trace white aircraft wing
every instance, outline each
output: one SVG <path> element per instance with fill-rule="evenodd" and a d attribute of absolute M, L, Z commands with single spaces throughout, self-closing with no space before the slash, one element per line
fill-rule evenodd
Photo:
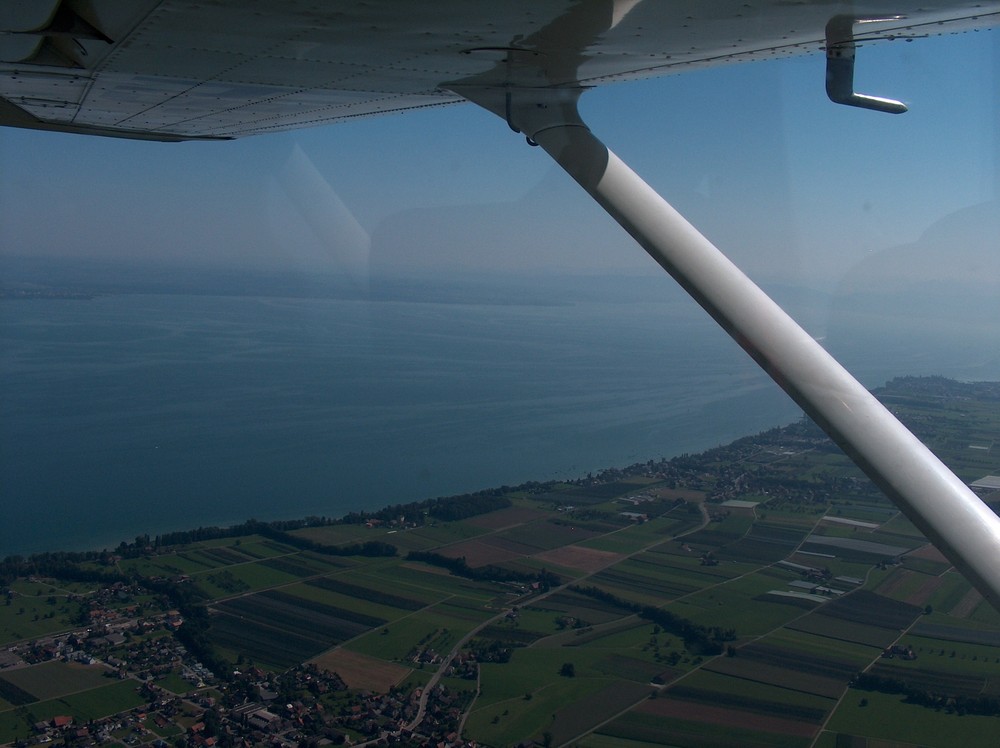
<path fill-rule="evenodd" d="M 229 138 L 327 124 L 358 117 L 461 102 L 449 84 L 474 78 L 480 85 L 586 87 L 618 80 L 673 73 L 704 66 L 820 51 L 826 46 L 825 27 L 835 17 L 884 18 L 888 21 L 856 28 L 857 40 L 948 33 L 993 22 L 1000 12 L 1000 3 L 963 0 L 909 0 L 841 2 L 770 0 L 510 0 L 502 2 L 385 0 L 310 2 L 296 0 L 9 0 L 0 5 L 0 125 L 160 140 Z"/>

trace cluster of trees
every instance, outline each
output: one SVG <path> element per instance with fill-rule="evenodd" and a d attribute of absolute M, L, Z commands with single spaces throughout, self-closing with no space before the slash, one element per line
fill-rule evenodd
<path fill-rule="evenodd" d="M 737 639 L 735 629 L 726 629 L 701 625 L 662 609 L 626 600 L 594 586 L 585 587 L 574 585 L 569 588 L 573 591 L 632 612 L 657 625 L 663 630 L 678 636 L 684 641 L 685 648 L 692 653 L 705 656 L 721 654 L 724 650 L 724 642 Z"/>
<path fill-rule="evenodd" d="M 388 522 L 401 519 L 406 523 L 422 524 L 427 517 L 442 521 L 455 521 L 511 506 L 511 501 L 503 495 L 513 489 L 505 486 L 500 488 L 448 497 L 441 497 L 403 504 L 390 505 L 379 510 L 370 512 L 365 511 L 348 513 L 341 521 L 346 524 L 358 524 L 374 520 Z"/>
<path fill-rule="evenodd" d="M 860 672 L 852 680 L 850 686 L 863 690 L 891 694 L 901 694 L 905 696 L 904 702 L 932 708 L 951 710 L 959 714 L 968 714 L 989 716 L 1000 715 L 1000 698 L 982 695 L 968 696 L 944 694 L 911 686 L 903 679 Z"/>
<path fill-rule="evenodd" d="M 176 638 L 204 665 L 221 679 L 228 680 L 232 673 L 232 665 L 218 653 L 209 635 L 210 619 L 204 594 L 193 584 L 158 578 L 146 578 L 142 579 L 143 584 L 151 590 L 167 598 L 173 608 L 177 609 L 185 621 L 175 633 Z"/>
<path fill-rule="evenodd" d="M 18 555 L 8 556 L 0 564 L 0 584 L 8 584 L 18 577 L 37 576 L 58 576 L 54 571 L 65 570 L 70 576 L 61 577 L 70 580 L 80 579 L 74 575 L 80 563 L 100 561 L 105 552 L 50 552 L 35 554 L 26 558 Z M 81 581 L 90 581 L 90 577 Z"/>
<path fill-rule="evenodd" d="M 474 654 L 477 662 L 482 663 L 486 662 L 503 664 L 510 661 L 512 654 L 512 648 L 497 640 L 492 640 L 488 642 L 477 640 L 470 649 Z"/>
<path fill-rule="evenodd" d="M 552 586 L 560 584 L 560 577 L 544 569 L 536 573 L 520 572 L 493 565 L 489 565 L 473 568 L 468 565 L 464 557 L 457 558 L 449 557 L 431 551 L 410 551 L 407 556 L 408 560 L 418 561 L 444 568 L 456 576 L 480 581 L 524 583 L 530 584 L 538 582 L 543 590 L 547 590 Z"/>

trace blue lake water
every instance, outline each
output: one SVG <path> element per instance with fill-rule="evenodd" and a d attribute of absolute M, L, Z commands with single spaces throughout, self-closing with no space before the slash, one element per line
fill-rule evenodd
<path fill-rule="evenodd" d="M 118 295 L 85 300 L 6 301 L 0 307 L 0 498 L 0 556 L 49 550 L 111 547 L 140 533 L 314 514 L 337 516 L 351 510 L 532 480 L 578 477 L 592 470 L 699 450 L 796 419 L 800 412 L 729 340 L 688 303 L 578 303 L 555 306 L 449 304 L 165 295 Z M 995 360 L 986 367 L 973 355 L 947 363 L 921 349 L 898 352 L 890 364 L 875 364 L 850 351 L 872 385 L 893 374 L 941 373 L 966 378 L 995 377 Z"/>

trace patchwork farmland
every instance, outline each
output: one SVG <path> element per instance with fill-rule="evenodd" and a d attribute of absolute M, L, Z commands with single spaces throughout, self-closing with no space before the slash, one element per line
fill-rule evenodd
<path fill-rule="evenodd" d="M 251 524 L 202 537 L 169 538 L 65 566 L 11 577 L 0 626 L 9 665 L 0 670 L 0 743 L 26 740 L 55 717 L 101 722 L 135 707 L 145 714 L 169 692 L 188 705 L 137 736 L 136 744 L 183 738 L 191 746 L 199 721 L 218 726 L 220 736 L 249 729 L 245 713 L 269 713 L 254 722 L 258 744 L 286 741 L 293 732 L 360 741 L 380 738 L 505 746 L 525 741 L 596 748 L 611 746 L 755 746 L 928 745 L 987 745 L 1000 729 L 1000 616 L 812 426 L 801 422 L 703 453 L 606 471 L 586 480 L 525 486 L 352 516 L 338 522 Z M 1000 429 L 996 385 L 964 385 L 936 380 L 898 380 L 881 393 L 969 483 L 1000 467 L 993 452 L 967 455 L 961 429 L 972 423 L 977 433 Z M 101 580 L 118 580 L 116 591 L 104 593 Z M 919 405 L 931 391 L 934 407 Z"/>

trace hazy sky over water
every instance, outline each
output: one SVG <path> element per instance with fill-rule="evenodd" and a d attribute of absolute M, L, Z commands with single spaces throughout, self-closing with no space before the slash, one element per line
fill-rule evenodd
<path fill-rule="evenodd" d="M 530 148 L 495 117 L 467 104 L 228 143 L 160 144 L 0 129 L 0 253 L 77 257 L 148 258 L 169 262 L 331 271 L 354 277 L 391 272 L 509 271 L 647 274 L 660 271 L 539 149 Z M 755 278 L 830 288 L 873 254 L 911 243 L 954 212 L 997 199 L 997 92 L 1000 31 L 990 30 L 907 43 L 887 42 L 859 49 L 858 90 L 900 98 L 912 106 L 909 114 L 894 116 L 834 106 L 823 92 L 824 61 L 820 56 L 734 66 L 603 88 L 585 95 L 582 107 L 592 129 Z M 974 253 L 995 251 L 998 237 L 991 236 Z M 998 271 L 995 263 L 972 273 L 976 279 Z"/>

